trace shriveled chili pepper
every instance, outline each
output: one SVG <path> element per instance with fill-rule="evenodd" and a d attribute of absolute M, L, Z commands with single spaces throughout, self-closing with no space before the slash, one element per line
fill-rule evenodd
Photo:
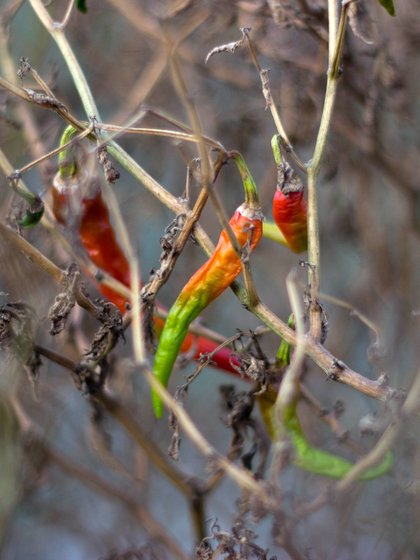
<path fill-rule="evenodd" d="M 272 147 L 274 156 L 277 166 L 277 186 L 273 201 L 273 215 L 275 223 L 285 238 L 290 249 L 294 252 L 299 253 L 307 250 L 307 206 L 304 197 L 304 189 L 301 181 L 295 172 L 288 164 L 282 160 L 281 154 L 279 149 L 277 135 L 272 138 Z"/>
<path fill-rule="evenodd" d="M 88 190 L 82 191 L 88 179 L 78 167 L 76 159 L 70 154 L 70 150 L 64 150 L 60 153 L 59 162 L 59 172 L 55 178 L 52 192 L 53 212 L 58 222 L 66 227 L 70 227 L 75 219 L 74 214 L 79 216 L 76 225 L 80 240 L 90 259 L 95 265 L 126 286 L 130 288 L 130 267 L 122 249 L 119 244 L 112 225 L 107 205 L 103 199 L 99 185 L 90 185 Z M 226 347 L 213 354 L 219 344 L 203 336 L 187 333 L 180 349 L 181 353 L 192 353 L 192 359 L 198 358 L 203 354 L 212 354 L 212 363 L 217 367 L 233 374 L 238 374 L 231 363 L 238 365 L 231 351 Z M 128 302 L 124 297 L 104 284 L 99 282 L 99 289 L 104 296 L 111 301 L 124 313 Z M 72 126 L 66 128 L 60 141 L 61 146 L 67 144 L 77 132 Z M 155 316 L 154 321 L 155 336 L 159 339 L 165 322 L 163 318 Z"/>
<path fill-rule="evenodd" d="M 294 449 L 293 463 L 301 469 L 321 475 L 339 479 L 344 477 L 354 466 L 351 462 L 338 456 L 314 447 L 307 440 L 297 414 L 297 405 L 300 393 L 299 385 L 294 388 L 295 396 L 292 403 L 282 411 L 281 423 Z M 258 400 L 264 422 L 272 439 L 277 440 L 279 436 L 279 427 L 274 416 L 274 405 L 278 394 L 271 386 Z M 382 462 L 376 466 L 369 469 L 361 475 L 360 480 L 369 480 L 383 475 L 389 470 L 393 463 L 392 453 L 388 452 Z M 277 360 L 285 367 L 289 366 L 290 360 L 291 346 L 283 339 L 277 354 Z M 289 327 L 291 322 L 292 316 L 289 320 Z"/>
<path fill-rule="evenodd" d="M 166 319 L 165 325 L 159 341 L 154 363 L 154 374 L 161 383 L 166 386 L 179 351 L 187 333 L 190 323 L 215 299 L 227 288 L 239 274 L 242 268 L 241 260 L 235 251 L 229 239 L 227 232 L 223 230 L 220 236 L 218 243 L 212 256 L 189 280 L 172 306 Z M 263 217 L 259 204 L 256 186 L 242 157 L 238 152 L 231 152 L 231 157 L 235 160 L 243 180 L 245 192 L 245 203 L 238 207 L 229 223 L 241 248 L 247 246 L 249 251 L 253 250 L 259 242 L 262 235 L 262 223 Z M 152 398 L 154 410 L 157 417 L 161 417 L 163 413 L 163 404 L 156 392 L 152 391 Z"/>

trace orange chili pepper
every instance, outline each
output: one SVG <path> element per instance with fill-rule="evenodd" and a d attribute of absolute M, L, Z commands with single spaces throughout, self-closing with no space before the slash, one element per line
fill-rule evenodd
<path fill-rule="evenodd" d="M 173 366 L 188 331 L 189 325 L 201 312 L 204 308 L 221 294 L 229 286 L 242 270 L 241 260 L 233 247 L 226 231 L 222 230 L 218 243 L 212 256 L 191 278 L 185 286 L 170 310 L 161 335 L 155 357 L 154 368 L 154 374 L 165 387 L 168 382 Z M 229 223 L 241 249 L 247 245 L 250 252 L 256 247 L 262 237 L 262 224 L 263 216 L 258 201 L 257 189 L 246 165 L 239 153 L 231 151 L 231 156 L 237 164 L 243 178 L 246 200 L 235 212 Z M 154 410 L 157 417 L 163 416 L 163 404 L 158 394 L 152 390 L 152 398 Z"/>

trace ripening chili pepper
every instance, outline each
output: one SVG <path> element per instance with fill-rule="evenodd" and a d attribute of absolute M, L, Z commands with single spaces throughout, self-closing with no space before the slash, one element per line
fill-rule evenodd
<path fill-rule="evenodd" d="M 107 206 L 102 197 L 99 185 L 86 187 L 88 178 L 78 166 L 76 161 L 66 149 L 60 153 L 59 164 L 59 172 L 54 180 L 52 192 L 52 205 L 54 214 L 58 222 L 64 226 L 69 227 L 74 221 L 77 228 L 80 240 L 90 259 L 95 265 L 129 288 L 131 275 L 129 263 L 115 235 Z M 201 354 L 212 354 L 219 344 L 203 336 L 187 333 L 180 350 L 183 353 L 192 353 L 192 359 L 199 358 Z M 212 355 L 212 364 L 221 369 L 237 375 L 237 371 L 231 364 L 239 365 L 229 348 L 222 348 Z M 119 308 L 122 314 L 126 311 L 127 301 L 123 296 L 103 283 L 99 283 L 99 291 Z M 77 132 L 72 126 L 66 128 L 60 141 L 61 147 L 69 142 Z M 155 336 L 159 339 L 165 322 L 163 318 L 155 316 L 154 321 Z M 74 215 L 80 216 L 76 221 Z"/>
<path fill-rule="evenodd" d="M 57 221 L 63 225 L 69 226 L 75 219 L 75 215 L 79 216 L 76 225 L 81 243 L 90 259 L 96 266 L 127 286 L 130 282 L 130 269 L 129 264 L 117 240 L 110 218 L 108 209 L 102 197 L 100 186 L 89 178 L 79 167 L 69 148 L 59 153 L 59 171 L 54 180 L 54 187 L 52 191 L 52 208 Z M 105 285 L 100 283 L 99 287 L 102 294 L 109 299 L 124 313 L 126 309 L 126 301 L 124 297 Z M 60 141 L 61 147 L 70 141 L 78 131 L 71 126 L 65 129 Z"/>
<path fill-rule="evenodd" d="M 215 299 L 234 281 L 241 271 L 242 267 L 240 258 L 235 251 L 229 239 L 227 232 L 222 230 L 218 243 L 212 256 L 191 278 L 187 283 L 171 308 L 167 317 L 163 331 L 160 338 L 154 361 L 154 374 L 161 383 L 166 386 L 176 359 L 189 328 L 190 323 Z M 247 246 L 249 251 L 253 250 L 259 242 L 262 235 L 262 223 L 263 217 L 258 201 L 257 189 L 246 165 L 239 153 L 231 152 L 230 156 L 235 160 L 243 180 L 245 192 L 245 203 L 238 207 L 229 223 L 236 238 L 241 248 Z M 152 398 L 154 410 L 157 417 L 161 417 L 163 413 L 163 404 L 156 392 L 152 391 Z"/>
<path fill-rule="evenodd" d="M 292 403 L 287 406 L 282 412 L 281 425 L 278 424 L 279 420 L 275 418 L 275 404 L 277 393 L 272 386 L 258 398 L 258 401 L 264 422 L 271 438 L 276 441 L 284 429 L 294 449 L 293 462 L 298 468 L 317 474 L 334 478 L 343 478 L 354 466 L 351 462 L 338 456 L 314 447 L 307 440 L 297 414 L 297 405 L 299 398 L 300 390 L 298 384 L 294 390 L 295 396 Z M 392 453 L 388 452 L 382 462 L 376 466 L 369 469 L 361 475 L 360 480 L 369 480 L 383 475 L 389 470 L 393 463 Z M 283 339 L 277 353 L 277 359 L 285 368 L 290 364 L 291 346 Z M 293 319 L 291 315 L 288 325 L 292 326 Z"/>
<path fill-rule="evenodd" d="M 273 201 L 273 215 L 275 223 L 285 238 L 290 249 L 294 252 L 299 253 L 307 250 L 307 206 L 304 197 L 304 189 L 302 183 L 297 175 L 287 162 L 283 162 L 277 140 L 277 135 L 272 138 L 272 145 L 274 157 L 277 165 L 277 186 Z"/>

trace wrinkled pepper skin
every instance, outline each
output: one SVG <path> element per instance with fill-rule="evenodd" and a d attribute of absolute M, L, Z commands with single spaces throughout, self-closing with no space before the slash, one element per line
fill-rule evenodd
<path fill-rule="evenodd" d="M 242 267 L 240 259 L 233 248 L 225 230 L 223 230 L 212 257 L 194 274 L 185 286 L 170 310 L 156 352 L 154 366 L 154 374 L 166 388 L 171 372 L 191 322 L 198 317 L 202 310 L 221 294 L 235 279 L 240 274 Z M 250 252 L 254 249 L 261 239 L 262 233 L 262 213 L 258 210 L 251 209 L 244 203 L 235 212 L 230 221 L 230 225 L 241 247 L 250 241 Z M 160 398 L 156 393 L 152 391 L 152 400 L 155 414 L 159 419 L 163 413 L 163 404 Z"/>
<path fill-rule="evenodd" d="M 273 200 L 273 208 L 272 206 L 274 221 L 284 236 L 290 249 L 297 254 L 306 251 L 308 242 L 307 233 L 307 207 L 304 195 L 303 188 L 295 191 L 284 189 L 277 188 Z"/>

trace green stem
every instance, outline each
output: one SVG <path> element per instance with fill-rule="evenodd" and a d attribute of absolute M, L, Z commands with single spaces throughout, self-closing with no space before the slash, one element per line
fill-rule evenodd
<path fill-rule="evenodd" d="M 281 137 L 277 134 L 272 137 L 271 141 L 271 145 L 274 159 L 277 166 L 278 167 L 282 165 L 283 161 L 280 148 L 280 141 Z"/>
<path fill-rule="evenodd" d="M 242 179 L 245 193 L 245 200 L 247 204 L 252 208 L 259 208 L 259 204 L 258 193 L 256 185 L 249 169 L 242 155 L 238 152 L 234 150 L 228 153 L 228 159 L 234 159 Z"/>
<path fill-rule="evenodd" d="M 344 42 L 344 38 L 348 8 L 348 4 L 342 8 L 337 37 L 337 4 L 336 0 L 329 0 L 329 27 L 330 31 L 329 44 L 329 66 L 324 104 L 313 157 L 308 166 L 308 258 L 310 265 L 308 269 L 308 281 L 311 291 L 310 327 L 311 333 L 317 340 L 320 335 L 320 309 L 316 302 L 320 285 L 320 253 L 319 230 L 318 199 L 318 178 L 325 151 L 332 119 L 332 115 L 336 98 L 339 76 L 338 66 Z"/>
<path fill-rule="evenodd" d="M 77 164 L 76 159 L 72 157 L 70 149 L 63 149 L 59 154 L 59 173 L 61 178 L 66 178 L 73 177 L 77 170 Z M 79 132 L 71 125 L 67 126 L 62 135 L 60 141 L 60 149 L 64 146 L 73 139 L 73 137 Z"/>

